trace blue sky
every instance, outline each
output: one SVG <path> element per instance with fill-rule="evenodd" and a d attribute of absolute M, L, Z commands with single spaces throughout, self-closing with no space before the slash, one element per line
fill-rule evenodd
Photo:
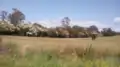
<path fill-rule="evenodd" d="M 104 27 L 111 27 L 116 30 L 118 30 L 120 31 L 120 13 L 120 0 L 0 0 L 0 9 L 3 9 L 8 11 L 9 12 L 13 11 L 10 9 L 14 7 L 20 9 L 26 16 L 26 20 L 35 21 L 39 21 L 39 22 L 48 24 L 50 26 L 58 24 L 57 21 L 61 19 L 58 18 L 62 18 L 66 16 L 70 17 L 71 20 L 72 18 L 72 24 L 77 24 L 85 26 L 92 25 L 94 24 L 101 28 Z M 55 21 L 52 23 L 50 23 L 50 21 Z"/>

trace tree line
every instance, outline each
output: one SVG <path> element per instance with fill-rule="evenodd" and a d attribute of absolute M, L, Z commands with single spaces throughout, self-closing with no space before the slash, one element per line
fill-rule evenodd
<path fill-rule="evenodd" d="M 92 34 L 94 32 L 100 34 L 102 34 L 104 36 L 112 36 L 120 34 L 114 31 L 110 28 L 103 28 L 102 31 L 99 31 L 98 27 L 94 25 L 92 25 L 88 27 L 83 27 L 78 25 L 70 26 L 70 21 L 71 21 L 69 17 L 64 17 L 61 21 L 62 26 L 61 27 L 51 28 L 47 28 L 48 31 L 47 32 L 43 31 L 41 33 L 40 29 L 38 32 L 37 30 L 37 34 L 41 34 L 45 36 L 49 36 L 53 37 L 57 36 L 55 37 L 89 37 L 91 33 Z M 13 12 L 11 13 L 7 13 L 9 12 L 2 10 L 0 15 L 2 20 L 2 22 L 7 22 L 4 20 L 7 20 L 16 27 L 18 27 L 18 25 L 22 23 L 23 20 L 25 20 L 25 14 L 21 11 L 15 8 L 12 8 Z M 25 34 L 31 31 L 29 30 L 31 29 L 25 28 L 26 29 L 21 28 L 20 28 L 19 32 L 18 30 L 13 31 L 15 32 L 19 33 L 18 32 L 23 34 L 23 33 Z M 39 24 L 35 24 L 37 25 L 33 25 L 36 26 L 41 27 L 41 25 Z M 33 30 L 32 33 L 33 35 Z M 1 32 L 1 28 L 0 30 Z M 36 32 L 35 33 L 36 35 Z"/>

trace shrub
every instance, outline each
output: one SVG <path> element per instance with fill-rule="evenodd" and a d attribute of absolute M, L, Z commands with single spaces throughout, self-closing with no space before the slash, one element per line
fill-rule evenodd
<path fill-rule="evenodd" d="M 110 28 L 105 28 L 100 32 L 104 35 L 102 36 L 115 36 L 116 34 L 117 33 Z"/>

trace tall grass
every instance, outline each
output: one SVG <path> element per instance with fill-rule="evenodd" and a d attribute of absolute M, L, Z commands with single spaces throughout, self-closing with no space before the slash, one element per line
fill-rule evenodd
<path fill-rule="evenodd" d="M 120 62 L 119 57 L 114 56 L 110 56 L 108 53 L 106 57 L 104 57 L 104 55 L 100 58 L 95 58 L 95 53 L 94 55 L 95 51 L 93 47 L 91 46 L 93 45 L 88 46 L 88 48 L 85 48 L 87 49 L 81 52 L 80 53 L 80 49 L 78 48 L 73 49 L 74 54 L 75 52 L 76 57 L 71 55 L 70 54 L 63 57 L 62 58 L 60 54 L 53 51 L 48 51 L 36 52 L 28 50 L 25 55 L 21 57 L 17 47 L 16 44 L 9 42 L 10 43 L 6 43 L 1 47 L 0 48 L 4 48 L 6 49 L 5 53 L 1 53 L 0 56 L 0 67 L 120 67 Z M 72 50 L 71 48 L 70 50 Z"/>
<path fill-rule="evenodd" d="M 114 57 L 100 58 L 90 59 L 90 56 L 88 59 L 86 55 L 86 57 L 77 57 L 77 58 L 70 56 L 72 57 L 68 56 L 64 57 L 60 57 L 56 54 L 52 53 L 54 52 L 46 51 L 41 52 L 43 53 L 35 53 L 37 54 L 33 53 L 35 54 L 28 52 L 30 53 L 26 54 L 26 56 L 19 60 L 17 60 L 15 66 L 18 67 L 118 67 L 120 66 L 120 62 L 119 62 L 118 58 Z M 89 55 L 88 53 L 87 55 Z"/>

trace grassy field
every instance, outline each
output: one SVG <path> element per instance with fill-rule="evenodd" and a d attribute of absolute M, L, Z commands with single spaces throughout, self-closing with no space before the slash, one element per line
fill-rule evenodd
<path fill-rule="evenodd" d="M 92 46 L 96 51 L 103 52 L 107 50 L 108 51 L 116 53 L 120 51 L 120 36 L 108 37 L 100 37 L 94 41 L 93 41 L 89 38 L 45 38 L 37 37 L 39 38 L 35 37 L 26 37 L 10 36 L 2 36 L 3 40 L 3 42 L 11 42 L 15 43 L 19 46 L 21 51 L 25 50 L 23 51 L 25 51 L 26 48 L 31 49 L 33 49 L 39 51 L 42 49 L 50 49 L 65 50 L 63 49 L 68 48 L 73 49 L 77 47 L 77 48 L 84 49 L 90 45 L 91 43 L 92 45 Z"/>
<path fill-rule="evenodd" d="M 120 59 L 119 61 L 120 53 L 120 36 L 108 37 L 100 37 L 93 41 L 89 38 L 51 38 L 33 37 L 28 37 L 10 36 L 1 36 L 2 38 L 2 43 L 4 44 L 8 43 L 7 44 L 11 46 L 12 44 L 17 45 L 18 48 L 17 49 L 13 48 L 11 48 L 13 51 L 18 49 L 19 52 L 20 50 L 20 55 L 17 54 L 13 52 L 13 53 L 12 57 L 11 54 L 0 54 L 0 67 L 120 67 Z"/>

